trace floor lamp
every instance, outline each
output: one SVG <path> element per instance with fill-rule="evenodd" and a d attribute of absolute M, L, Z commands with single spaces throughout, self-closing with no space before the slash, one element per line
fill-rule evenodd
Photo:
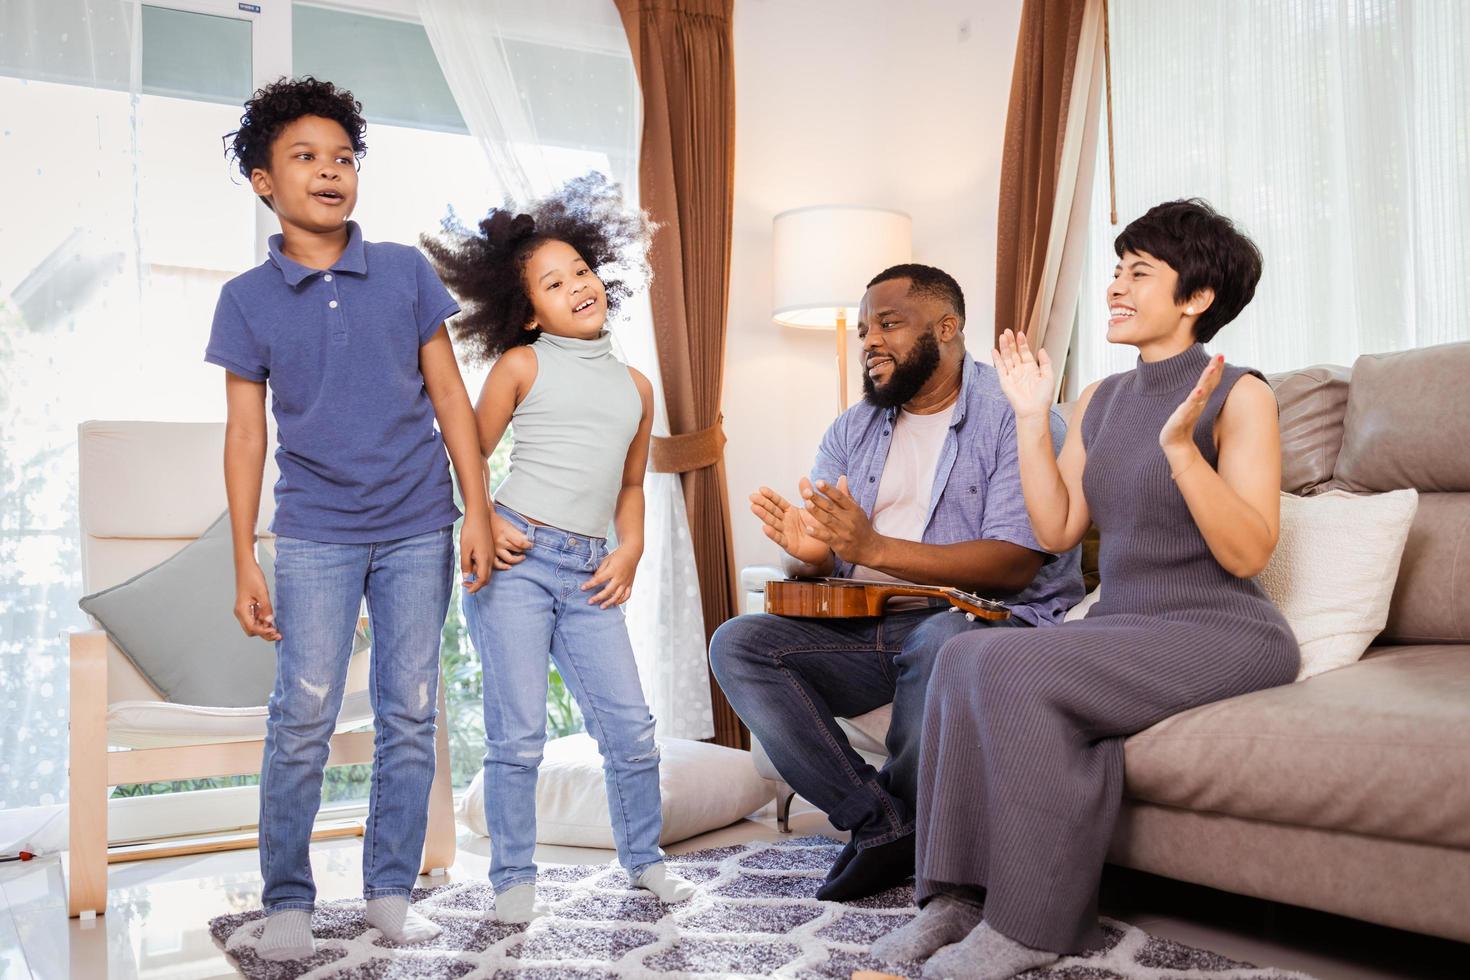
<path fill-rule="evenodd" d="M 912 261 L 911 220 L 907 214 L 894 210 L 853 206 L 824 205 L 799 208 L 776 214 L 773 224 L 774 285 L 773 292 L 773 318 L 779 324 L 797 328 L 835 330 L 840 407 L 844 411 L 848 405 L 847 329 L 856 326 L 858 306 L 868 281 L 888 267 Z"/>

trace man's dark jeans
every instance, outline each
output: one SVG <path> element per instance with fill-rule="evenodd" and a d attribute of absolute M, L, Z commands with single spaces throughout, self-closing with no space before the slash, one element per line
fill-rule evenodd
<path fill-rule="evenodd" d="M 921 609 L 872 618 L 802 619 L 752 613 L 729 620 L 718 629 L 710 644 L 711 665 L 728 700 L 794 790 L 826 813 L 834 827 L 851 831 L 858 849 L 886 843 L 913 832 L 925 693 L 935 658 L 947 640 L 972 629 L 1027 625 L 1014 619 L 991 623 L 941 609 Z M 890 758 L 880 773 L 853 749 L 834 718 L 859 716 L 892 701 L 892 720 L 886 742 Z"/>

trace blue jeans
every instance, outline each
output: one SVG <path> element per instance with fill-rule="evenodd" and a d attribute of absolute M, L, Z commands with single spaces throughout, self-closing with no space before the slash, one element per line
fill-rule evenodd
<path fill-rule="evenodd" d="M 408 896 L 418 875 L 426 827 L 428 796 L 435 769 L 435 727 L 440 641 L 452 586 L 453 566 L 452 526 L 404 539 L 368 544 L 340 544 L 276 537 L 275 612 L 278 629 L 276 682 L 270 701 L 260 785 L 260 853 L 265 911 L 313 908 L 316 893 L 309 860 L 310 833 L 320 802 L 323 773 L 342 700 L 359 610 L 366 594 L 373 637 L 368 691 L 375 718 L 374 761 L 363 849 L 364 897 Z"/>
<path fill-rule="evenodd" d="M 850 831 L 858 849 L 890 842 L 913 832 L 925 693 L 939 650 L 949 638 L 976 628 L 1026 624 L 1014 619 L 992 623 L 933 608 L 895 612 L 885 616 L 844 619 L 801 619 L 762 614 L 741 615 L 722 624 L 710 642 L 710 663 L 724 694 L 790 786 L 804 798 L 823 810 L 836 828 Z M 892 701 L 893 709 L 886 744 L 890 757 L 880 773 L 856 752 L 834 718 L 858 716 Z"/>
<path fill-rule="evenodd" d="M 483 783 L 487 824 L 492 848 L 489 877 L 496 893 L 535 880 L 536 783 L 547 731 L 548 656 L 553 662 L 582 710 L 587 729 L 601 751 L 613 835 L 620 862 L 633 877 L 664 859 L 658 845 L 662 828 L 658 749 L 654 740 L 654 723 L 644 698 L 621 606 L 604 609 L 587 603 L 593 592 L 580 590 L 608 553 L 605 540 L 529 523 L 515 511 L 497 504 L 497 512 L 515 525 L 534 543 L 511 569 L 494 572 L 488 585 L 476 594 L 464 593 L 465 619 L 482 664 L 486 742 Z"/>

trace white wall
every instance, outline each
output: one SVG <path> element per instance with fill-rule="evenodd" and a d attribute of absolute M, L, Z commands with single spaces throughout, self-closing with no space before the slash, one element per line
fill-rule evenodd
<path fill-rule="evenodd" d="M 965 293 L 971 352 L 988 352 L 993 321 L 996 211 L 1002 140 L 1022 0 L 737 0 L 735 6 L 736 168 L 724 420 L 736 566 L 775 562 L 777 553 L 747 509 L 746 496 L 763 483 L 791 497 L 838 405 L 834 334 L 781 328 L 771 321 L 771 225 L 774 214 L 798 206 L 837 203 L 897 208 L 913 216 L 914 260 L 938 266 L 955 276 Z M 850 398 L 860 397 L 855 334 L 849 334 Z M 965 20 L 969 37 L 959 38 Z"/>

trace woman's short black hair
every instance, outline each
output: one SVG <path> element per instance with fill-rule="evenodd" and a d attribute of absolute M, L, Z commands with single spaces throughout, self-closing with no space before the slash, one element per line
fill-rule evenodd
<path fill-rule="evenodd" d="M 464 309 L 451 322 L 456 338 L 468 344 L 471 359 L 494 359 L 512 347 L 534 342 L 541 330 L 527 330 L 535 315 L 524 277 L 524 265 L 539 245 L 554 240 L 569 244 L 603 282 L 609 319 L 616 314 L 622 301 L 648 279 L 647 250 L 655 227 L 645 213 L 626 207 L 619 187 L 596 172 L 569 181 L 555 193 L 532 204 L 525 214 L 508 205 L 490 211 L 474 230 L 466 228 L 450 213 L 438 237 L 423 235 L 420 242 L 445 285 L 458 297 Z"/>
<path fill-rule="evenodd" d="M 354 157 L 361 159 L 367 148 L 364 137 L 366 124 L 362 114 L 362 106 L 349 91 L 308 75 L 293 79 L 283 77 L 257 90 L 245 104 L 239 128 L 224 137 L 226 157 L 235 161 L 242 175 L 248 180 L 255 169 L 268 169 L 272 144 L 283 128 L 298 119 L 307 116 L 318 116 L 338 122 L 347 133 Z"/>
<path fill-rule="evenodd" d="M 1115 239 L 1115 251 L 1120 258 L 1125 252 L 1146 253 L 1167 263 L 1178 275 L 1174 301 L 1183 303 L 1202 288 L 1214 290 L 1214 301 L 1195 323 L 1195 339 L 1202 343 L 1207 342 L 1251 301 L 1262 273 L 1262 255 L 1253 241 L 1204 201 L 1197 198 L 1160 203 L 1132 222 Z"/>

